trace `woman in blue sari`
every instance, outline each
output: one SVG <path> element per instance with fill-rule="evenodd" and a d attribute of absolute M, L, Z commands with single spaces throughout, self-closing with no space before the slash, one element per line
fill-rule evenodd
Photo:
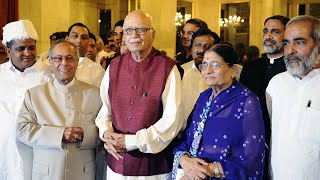
<path fill-rule="evenodd" d="M 235 64 L 237 56 L 233 48 L 227 45 L 222 44 L 218 44 L 205 52 L 203 62 L 198 66 L 201 72 L 205 82 L 210 88 L 200 94 L 193 112 L 188 121 L 188 124 L 177 147 L 175 147 L 174 152 L 175 157 L 173 166 L 173 179 L 231 179 L 233 180 L 262 179 L 264 156 L 264 127 L 259 100 L 251 91 L 234 79 L 236 72 Z"/>

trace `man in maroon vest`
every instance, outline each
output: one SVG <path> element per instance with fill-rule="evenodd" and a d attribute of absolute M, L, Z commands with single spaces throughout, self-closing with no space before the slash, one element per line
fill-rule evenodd
<path fill-rule="evenodd" d="M 162 54 L 152 46 L 155 34 L 151 16 L 139 10 L 129 13 L 125 19 L 123 30 L 125 42 L 129 51 L 113 60 L 107 70 L 101 85 L 101 97 L 103 102 L 103 106 L 96 120 L 101 139 L 105 142 L 104 147 L 108 151 L 107 158 L 107 178 L 110 179 L 171 179 L 172 151 L 169 145 L 181 129 L 182 124 L 179 119 L 179 109 L 181 98 L 181 78 L 176 65 L 176 61 Z"/>

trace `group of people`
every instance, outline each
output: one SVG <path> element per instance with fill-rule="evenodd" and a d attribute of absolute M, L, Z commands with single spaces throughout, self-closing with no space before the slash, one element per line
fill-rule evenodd
<path fill-rule="evenodd" d="M 36 43 L 39 37 L 31 21 L 25 20 L 12 22 L 3 27 L 3 43 L 10 59 L 6 62 L 0 65 L 0 81 L 1 85 L 0 108 L 3 124 L 0 131 L 0 179 L 8 180 L 51 179 L 85 179 L 235 179 L 319 179 L 320 162 L 318 156 L 320 149 L 320 131 L 316 128 L 320 114 L 319 92 L 320 68 L 320 20 L 311 16 L 298 16 L 291 19 L 279 15 L 270 17 L 265 20 L 263 31 L 263 47 L 266 53 L 266 57 L 249 61 L 241 66 L 237 64 L 238 56 L 231 44 L 221 41 L 218 35 L 210 30 L 205 22 L 199 19 L 191 19 L 187 21 L 181 34 L 184 50 L 173 59 L 153 47 L 153 41 L 156 33 L 151 16 L 140 9 L 129 13 L 113 32 L 113 40 L 126 50 L 113 57 L 104 68 L 99 64 L 107 61 L 91 57 L 98 40 L 83 23 L 75 23 L 69 27 L 66 37 L 52 43 L 46 59 L 37 58 Z"/>

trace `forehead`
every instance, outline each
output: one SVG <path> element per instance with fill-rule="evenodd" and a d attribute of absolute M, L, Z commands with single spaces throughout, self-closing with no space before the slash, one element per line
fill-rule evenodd
<path fill-rule="evenodd" d="M 193 24 L 189 23 L 187 23 L 187 25 L 186 23 L 183 29 L 183 30 L 188 31 L 196 32 L 196 31 L 200 29 L 200 28 Z"/>
<path fill-rule="evenodd" d="M 207 51 L 206 51 L 204 55 L 203 61 L 211 61 L 224 62 L 223 58 L 215 52 L 211 50 Z"/>
<path fill-rule="evenodd" d="M 125 19 L 124 26 L 125 27 L 138 27 L 140 26 L 151 27 L 151 22 L 150 18 L 149 18 L 145 15 L 139 13 L 135 13 L 133 14 L 127 15 L 129 16 Z"/>
<path fill-rule="evenodd" d="M 87 43 L 91 44 L 95 44 L 94 39 L 90 38 L 89 37 L 89 42 Z"/>
<path fill-rule="evenodd" d="M 280 20 L 274 19 L 270 19 L 265 23 L 264 28 L 267 29 L 275 29 L 284 30 L 285 28 L 283 24 L 282 24 Z"/>
<path fill-rule="evenodd" d="M 72 46 L 70 44 L 66 43 L 62 42 L 64 43 L 60 43 L 55 46 L 52 51 L 53 54 L 56 55 L 67 55 L 71 54 L 76 55 L 76 53 Z"/>
<path fill-rule="evenodd" d="M 72 28 L 70 32 L 71 33 L 77 33 L 81 35 L 83 34 L 88 35 L 89 34 L 87 29 L 85 27 L 79 26 L 76 26 L 72 27 Z"/>
<path fill-rule="evenodd" d="M 33 39 L 26 39 L 20 40 L 22 39 L 16 39 L 18 40 L 14 40 L 13 46 L 32 46 L 36 45 L 36 41 Z"/>
<path fill-rule="evenodd" d="M 284 36 L 285 39 L 290 39 L 301 38 L 308 39 L 306 38 L 311 38 L 311 23 L 306 21 L 297 21 L 299 22 L 295 22 L 289 25 L 286 30 Z"/>
<path fill-rule="evenodd" d="M 196 37 L 194 40 L 194 42 L 205 42 L 210 43 L 210 44 L 214 42 L 214 38 L 210 35 L 203 35 Z"/>
<path fill-rule="evenodd" d="M 120 26 L 116 26 L 114 29 L 115 32 L 122 32 L 122 27 Z"/>

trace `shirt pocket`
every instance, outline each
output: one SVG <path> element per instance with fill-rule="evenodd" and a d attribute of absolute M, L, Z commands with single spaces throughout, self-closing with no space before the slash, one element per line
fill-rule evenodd
<path fill-rule="evenodd" d="M 93 124 L 91 123 L 94 123 L 95 117 L 93 112 L 79 112 L 81 122 Z"/>
<path fill-rule="evenodd" d="M 302 140 L 311 143 L 320 144 L 320 97 L 317 97 L 307 101 L 306 105 L 306 109 L 302 112 L 302 115 L 300 120 L 301 122 L 301 126 L 299 131 L 299 135 Z"/>

